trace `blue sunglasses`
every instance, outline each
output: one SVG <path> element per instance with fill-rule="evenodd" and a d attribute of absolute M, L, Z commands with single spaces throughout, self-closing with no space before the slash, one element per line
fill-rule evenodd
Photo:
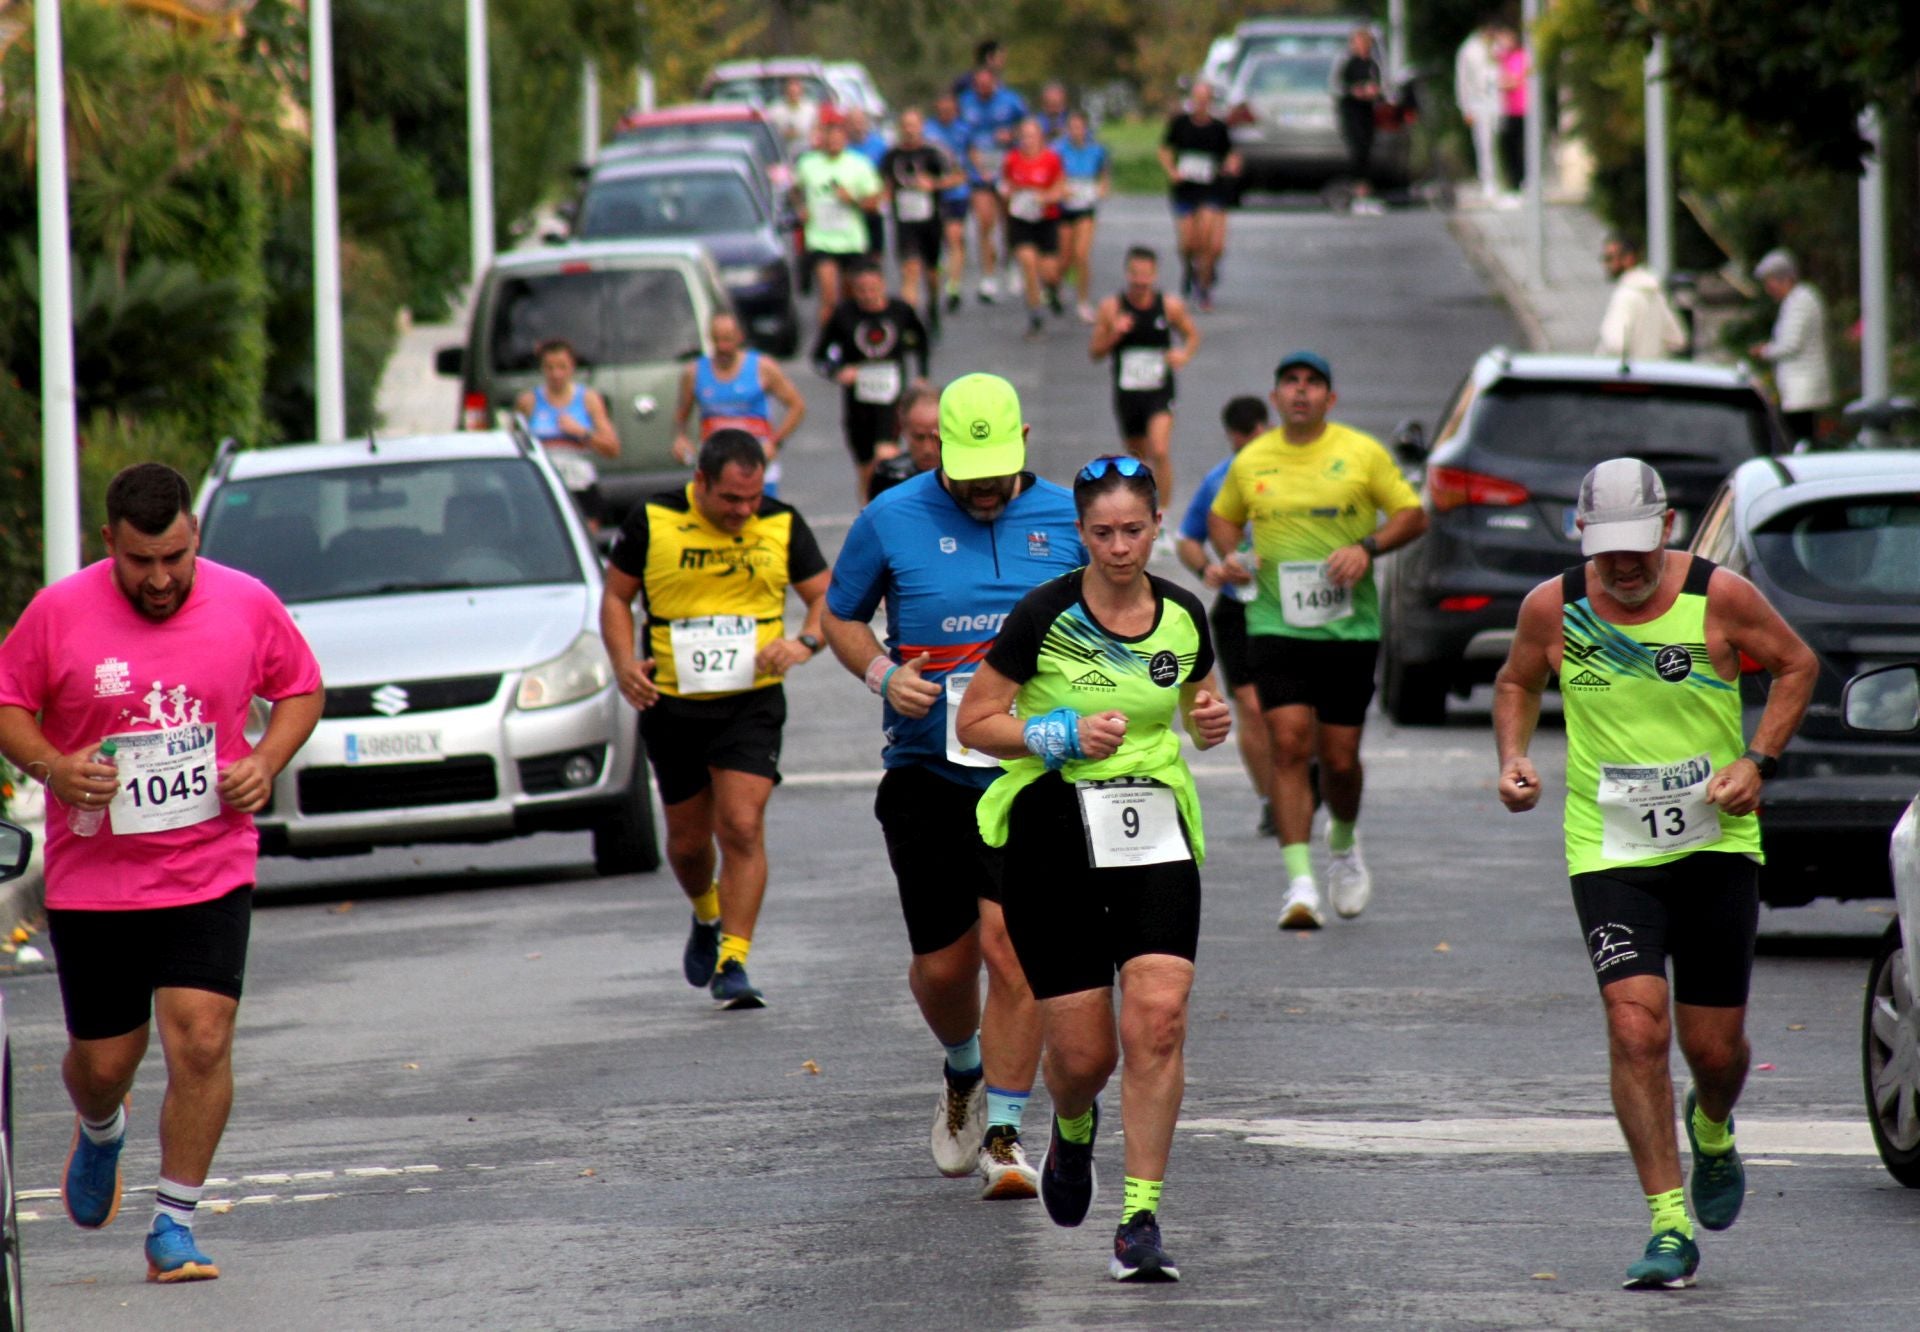
<path fill-rule="evenodd" d="M 1117 472 L 1121 477 L 1130 478 L 1145 475 L 1151 484 L 1154 479 L 1151 470 L 1145 462 L 1133 456 L 1106 455 L 1093 459 L 1077 473 L 1076 482 L 1097 482 L 1111 472 Z"/>

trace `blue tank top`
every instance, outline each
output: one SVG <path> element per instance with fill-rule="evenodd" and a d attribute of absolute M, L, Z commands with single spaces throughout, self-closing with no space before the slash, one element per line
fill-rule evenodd
<path fill-rule="evenodd" d="M 591 431 L 592 423 L 587 405 L 585 385 L 576 384 L 572 397 L 563 408 L 556 409 L 549 401 L 542 385 L 536 385 L 533 390 L 535 402 L 528 424 L 532 434 L 539 440 L 573 442 L 561 428 L 562 419 L 570 420 L 583 429 Z"/>
<path fill-rule="evenodd" d="M 760 352 L 744 351 L 736 374 L 732 379 L 723 381 L 716 376 L 711 358 L 703 355 L 697 363 L 694 385 L 694 395 L 703 426 L 710 420 L 748 418 L 770 423 L 770 400 L 760 381 Z"/>
<path fill-rule="evenodd" d="M 1097 178 L 1106 165 L 1109 154 L 1105 146 L 1090 137 L 1081 148 L 1075 148 L 1064 134 L 1052 142 L 1051 147 L 1061 157 L 1067 178 L 1082 179 Z"/>

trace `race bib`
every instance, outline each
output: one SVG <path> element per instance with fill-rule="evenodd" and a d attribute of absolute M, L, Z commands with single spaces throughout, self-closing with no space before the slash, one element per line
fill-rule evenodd
<path fill-rule="evenodd" d="M 1082 781 L 1076 783 L 1091 864 L 1097 868 L 1124 867 L 1191 860 L 1192 854 L 1181 827 L 1177 802 L 1172 789 L 1151 779 L 1123 778 L 1105 782 Z"/>
<path fill-rule="evenodd" d="M 1041 191 L 1027 189 L 1013 191 L 1009 199 L 1008 209 L 1011 216 L 1017 219 L 1028 222 L 1036 222 L 1043 219 L 1046 207 Z"/>
<path fill-rule="evenodd" d="M 115 836 L 164 832 L 196 825 L 215 817 L 221 810 L 217 791 L 216 730 L 214 724 L 191 724 L 158 731 L 138 732 L 114 736 L 120 786 L 109 807 L 110 827 Z"/>
<path fill-rule="evenodd" d="M 835 196 L 824 194 L 812 202 L 810 209 L 810 226 L 823 232 L 843 232 L 851 229 L 855 221 L 855 210 Z"/>
<path fill-rule="evenodd" d="M 979 165 L 978 169 L 982 177 L 991 180 L 997 179 L 1001 174 L 1007 150 L 998 146 L 978 149 Z"/>
<path fill-rule="evenodd" d="M 669 623 L 678 692 L 683 695 L 739 691 L 754 686 L 757 622 L 749 616 L 711 616 L 676 620 Z"/>
<path fill-rule="evenodd" d="M 1164 349 L 1133 347 L 1124 349 L 1120 353 L 1118 387 L 1124 391 L 1157 391 L 1165 386 L 1167 378 L 1166 355 Z"/>
<path fill-rule="evenodd" d="M 856 367 L 856 377 L 854 385 L 854 397 L 857 402 L 880 405 L 891 404 L 898 399 L 901 389 L 901 368 L 899 362 L 889 360 L 865 362 Z"/>
<path fill-rule="evenodd" d="M 989 755 L 963 746 L 957 736 L 957 719 L 964 694 L 974 678 L 974 672 L 950 674 L 945 681 L 946 723 L 946 757 L 951 762 L 961 766 L 986 768 L 999 767 L 999 760 Z"/>
<path fill-rule="evenodd" d="M 1176 176 L 1184 183 L 1203 185 L 1213 183 L 1216 173 L 1216 162 L 1211 154 L 1195 152 L 1178 153 L 1175 164 Z"/>
<path fill-rule="evenodd" d="M 894 200 L 896 216 L 899 221 L 905 223 L 918 223 L 930 220 L 934 213 L 933 195 L 923 190 L 903 190 L 895 191 Z"/>
<path fill-rule="evenodd" d="M 564 486 L 569 492 L 576 493 L 584 492 L 597 484 L 598 478 L 597 468 L 591 458 L 583 451 L 575 447 L 547 444 L 545 448 L 549 460 Z"/>
<path fill-rule="evenodd" d="M 1609 860 L 1633 860 L 1678 852 L 1716 841 L 1721 835 L 1718 810 L 1705 799 L 1706 787 L 1713 770 L 1709 756 L 1702 754 L 1678 763 L 1651 765 L 1601 763 L 1597 797 L 1603 824 L 1602 854 Z"/>
<path fill-rule="evenodd" d="M 1317 628 L 1348 618 L 1353 614 L 1352 588 L 1334 585 L 1326 576 L 1324 562 L 1314 561 L 1282 562 L 1278 567 L 1281 608 L 1285 623 L 1295 628 Z"/>
<path fill-rule="evenodd" d="M 1098 201 L 1098 179 L 1070 179 L 1067 184 L 1064 202 L 1066 206 L 1077 211 L 1093 209 Z"/>

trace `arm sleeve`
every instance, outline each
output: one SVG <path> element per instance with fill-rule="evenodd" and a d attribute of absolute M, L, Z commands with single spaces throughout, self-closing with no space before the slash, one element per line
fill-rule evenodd
<path fill-rule="evenodd" d="M 646 512 L 647 504 L 643 501 L 631 509 L 610 552 L 609 564 L 632 577 L 644 579 L 648 550 L 649 530 Z"/>
<path fill-rule="evenodd" d="M 813 348 L 811 359 L 823 374 L 830 374 L 846 362 L 847 355 L 842 336 L 842 320 L 836 310 L 820 331 Z"/>
<path fill-rule="evenodd" d="M 15 706 L 31 712 L 40 712 L 46 704 L 49 691 L 46 638 L 48 618 L 45 608 L 46 595 L 43 591 L 31 600 L 12 629 L 0 641 L 0 706 Z"/>
<path fill-rule="evenodd" d="M 1230 466 L 1213 501 L 1210 511 L 1237 525 L 1247 522 L 1248 510 L 1239 483 L 1239 470 L 1237 466 Z"/>
<path fill-rule="evenodd" d="M 1616 283 L 1603 316 L 1596 346 L 1596 354 L 1616 357 L 1622 355 L 1625 344 L 1626 332 L 1629 317 L 1627 293 Z"/>
<path fill-rule="evenodd" d="M 1168 593 L 1185 612 L 1193 624 L 1198 642 L 1194 663 L 1184 683 L 1203 681 L 1212 673 L 1216 660 L 1208 619 L 1201 601 L 1186 587 L 1167 583 Z"/>
<path fill-rule="evenodd" d="M 797 511 L 791 513 L 791 527 L 788 543 L 788 583 L 803 582 L 827 570 L 828 566 L 811 529 Z"/>
<path fill-rule="evenodd" d="M 827 597 L 827 607 L 837 618 L 851 622 L 870 622 L 885 594 L 888 571 L 870 507 L 861 512 L 849 531 L 835 560 Z"/>
<path fill-rule="evenodd" d="M 1208 538 L 1207 515 L 1218 492 L 1218 486 L 1210 491 L 1204 484 L 1194 494 L 1178 528 L 1178 536 L 1205 543 Z"/>
<path fill-rule="evenodd" d="M 1046 627 L 1040 601 L 1049 584 L 1043 584 L 1023 598 L 1010 613 L 986 654 L 985 661 L 1010 680 L 1023 684 L 1037 673 L 1039 651 Z"/>
<path fill-rule="evenodd" d="M 271 702 L 311 692 L 321 686 L 322 680 L 319 664 L 310 647 L 284 607 L 270 591 L 262 585 L 257 594 L 260 600 L 253 692 Z"/>

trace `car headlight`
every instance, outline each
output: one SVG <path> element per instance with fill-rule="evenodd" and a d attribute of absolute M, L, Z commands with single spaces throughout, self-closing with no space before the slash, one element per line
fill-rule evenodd
<path fill-rule="evenodd" d="M 768 285 L 778 280 L 778 266 L 744 265 L 728 265 L 720 268 L 719 273 L 723 285 L 731 287 Z"/>
<path fill-rule="evenodd" d="M 562 705 L 587 698 L 608 686 L 612 678 L 611 665 L 598 635 L 583 632 L 561 656 L 527 669 L 517 691 L 516 706 L 525 711 Z"/>

